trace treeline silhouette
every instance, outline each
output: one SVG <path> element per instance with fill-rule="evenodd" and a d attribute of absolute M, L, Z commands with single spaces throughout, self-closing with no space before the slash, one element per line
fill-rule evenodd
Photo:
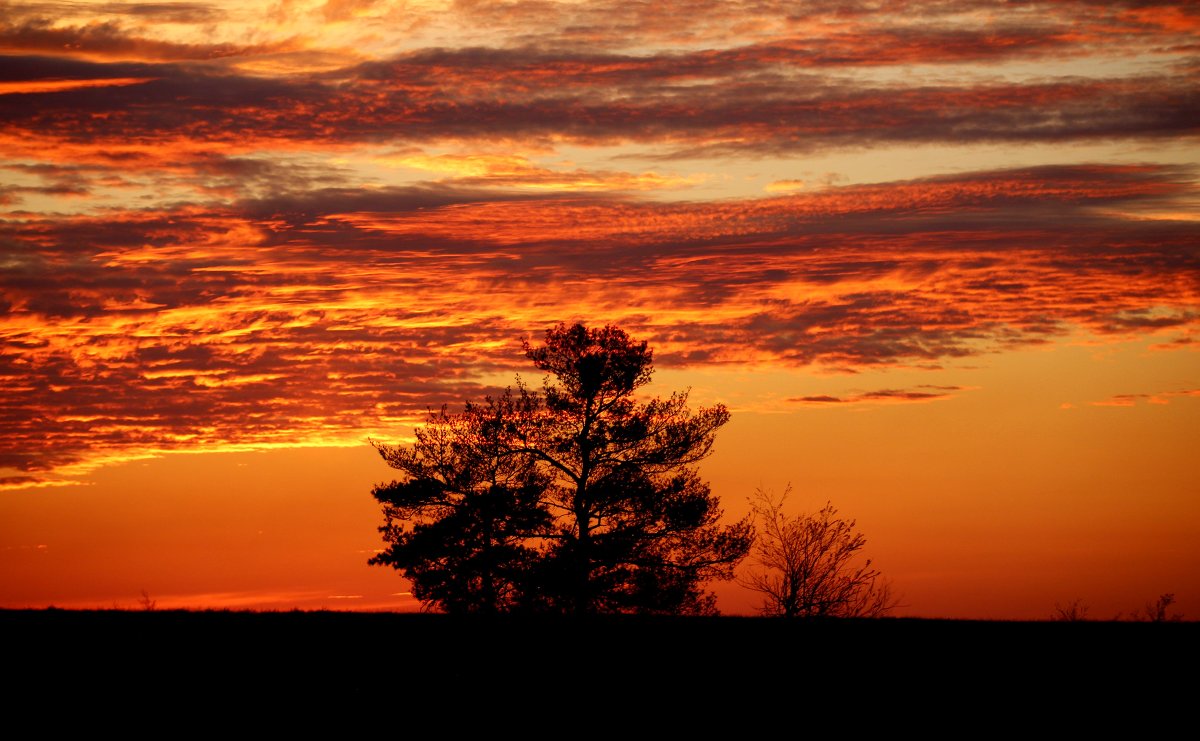
<path fill-rule="evenodd" d="M 634 394 L 652 379 L 652 351 L 619 328 L 564 324 L 547 331 L 543 346 L 523 345 L 527 357 L 544 375 L 540 394 L 518 379 L 516 387 L 452 414 L 444 407 L 430 415 L 411 446 L 375 445 L 384 460 L 405 478 L 376 486 L 372 493 L 383 506 L 386 548 L 369 562 L 396 568 L 411 582 L 413 594 L 428 608 L 448 613 L 716 615 L 716 602 L 706 583 L 735 578 L 735 568 L 752 552 L 751 564 L 738 581 L 762 595 L 762 614 L 795 617 L 867 617 L 887 614 L 897 603 L 877 570 L 858 560 L 866 539 L 829 504 L 816 514 L 792 517 L 783 512 L 783 501 L 760 491 L 752 501 L 752 513 L 739 522 L 722 526 L 719 500 L 698 476 L 694 466 L 711 452 L 716 431 L 730 419 L 729 411 L 720 404 L 690 412 L 685 391 L 640 402 Z"/>
<path fill-rule="evenodd" d="M 588 724 L 629 723 L 670 718 L 670 728 L 745 720 L 747 712 L 803 705 L 850 712 L 866 703 L 880 721 L 895 722 L 895 712 L 925 712 L 931 702 L 955 709 L 953 715 L 935 711 L 920 721 L 926 731 L 978 710 L 1003 721 L 1036 712 L 1044 720 L 1073 707 L 1070 696 L 1102 703 L 1110 722 L 1122 713 L 1186 707 L 1188 683 L 1168 680 L 1194 649 L 1197 623 L 1003 622 L 890 619 L 784 620 L 763 617 L 396 614 L 392 613 L 129 610 L 52 610 L 0 611 L 0 633 L 8 637 L 5 661 L 10 717 L 41 706 L 48 695 L 70 704 L 63 711 L 96 722 L 116 715 L 133 724 L 144 710 L 151 720 L 167 712 L 202 723 L 224 713 L 269 715 L 273 724 L 317 721 L 325 711 L 339 714 L 339 727 L 360 728 L 365 718 L 385 717 L 408 732 L 424 723 L 443 728 L 547 718 L 582 703 L 601 715 L 588 715 Z M 102 702 L 103 715 L 81 714 L 88 703 Z"/>

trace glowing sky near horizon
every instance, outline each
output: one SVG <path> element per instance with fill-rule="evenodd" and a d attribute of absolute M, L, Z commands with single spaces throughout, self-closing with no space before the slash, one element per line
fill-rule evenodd
<path fill-rule="evenodd" d="M 364 441 L 403 438 L 429 407 L 461 404 L 531 373 L 518 344 L 562 320 L 618 324 L 654 348 L 659 394 L 690 386 L 696 404 L 727 403 L 735 416 L 701 471 L 736 517 L 755 486 L 792 487 L 796 512 L 831 501 L 865 530 L 871 556 L 903 597 L 903 614 L 967 617 L 1047 617 L 1056 603 L 1081 598 L 1102 618 L 1174 591 L 1184 612 L 1200 613 L 1200 485 L 1194 453 L 1200 425 L 1200 146 L 1200 9 L 1188 2 L 671 2 L 284 0 L 277 2 L 0 2 L 0 607 L 132 604 L 143 588 L 167 605 L 412 609 L 396 574 L 364 565 L 379 536 L 369 483 L 391 477 Z M 722 610 L 752 612 L 754 596 L 724 584 Z M 287 535 L 269 516 L 287 509 Z"/>

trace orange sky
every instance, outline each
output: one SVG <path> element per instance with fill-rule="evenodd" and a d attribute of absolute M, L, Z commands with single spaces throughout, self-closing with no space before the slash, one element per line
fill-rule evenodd
<path fill-rule="evenodd" d="M 756 487 L 791 488 L 794 513 L 832 502 L 867 535 L 869 555 L 901 596 L 901 615 L 1041 619 L 1076 598 L 1107 618 L 1172 592 L 1185 615 L 1200 616 L 1200 487 L 1193 453 L 1200 417 L 1197 143 L 1200 15 L 1192 4 L 1087 2 L 805 3 L 674 3 L 282 1 L 274 4 L 0 2 L 0 607 L 134 605 L 144 589 L 162 605 L 416 609 L 401 578 L 365 562 L 381 543 L 371 485 L 392 476 L 365 439 L 403 440 L 427 408 L 476 398 L 531 373 L 519 345 L 560 321 L 615 322 L 655 349 L 657 394 L 691 386 L 693 404 L 726 403 L 734 413 L 702 471 L 733 517 Z M 716 586 L 724 612 L 751 613 L 755 596 L 733 584 Z"/>

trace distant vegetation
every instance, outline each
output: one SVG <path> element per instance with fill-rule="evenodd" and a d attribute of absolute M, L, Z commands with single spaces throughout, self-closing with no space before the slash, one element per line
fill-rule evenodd
<path fill-rule="evenodd" d="M 1184 620 L 1184 614 L 1170 610 L 1175 601 L 1175 595 L 1171 593 L 1163 593 L 1155 601 L 1146 603 L 1140 608 L 1135 608 L 1128 616 L 1129 621 L 1158 623 L 1171 622 L 1180 622 Z M 1080 622 L 1089 620 L 1090 607 L 1078 598 L 1065 605 L 1056 604 L 1054 612 L 1050 616 L 1050 621 L 1063 622 Z M 1123 619 L 1124 613 L 1118 613 L 1110 619 L 1117 622 Z"/>

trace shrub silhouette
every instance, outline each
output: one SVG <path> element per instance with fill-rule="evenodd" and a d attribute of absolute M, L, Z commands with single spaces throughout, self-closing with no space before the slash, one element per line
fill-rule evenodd
<path fill-rule="evenodd" d="M 836 509 L 830 502 L 813 515 L 787 516 L 782 509 L 791 486 L 779 498 L 760 488 L 750 500 L 757 532 L 751 567 L 739 580 L 743 585 L 763 595 L 763 602 L 759 609 L 764 615 L 788 617 L 874 617 L 886 614 L 896 606 L 889 586 L 871 566 L 871 560 L 856 566 L 859 551 L 865 546 L 865 537 L 855 531 L 855 521 L 838 518 Z"/>

